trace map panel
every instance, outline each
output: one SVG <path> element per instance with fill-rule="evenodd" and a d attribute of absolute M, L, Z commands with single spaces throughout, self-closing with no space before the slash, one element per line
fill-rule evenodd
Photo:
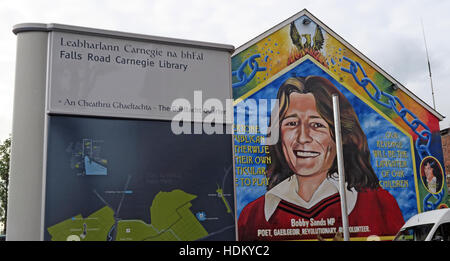
<path fill-rule="evenodd" d="M 44 240 L 65 241 L 152 241 L 235 240 L 234 196 L 232 162 L 232 148 L 231 135 L 176 135 L 171 132 L 170 122 L 162 121 L 134 120 L 125 120 L 61 116 L 50 116 L 46 186 L 45 231 Z"/>

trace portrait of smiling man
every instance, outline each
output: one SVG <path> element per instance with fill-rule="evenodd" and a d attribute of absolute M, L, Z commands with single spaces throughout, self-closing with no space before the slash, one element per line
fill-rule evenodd
<path fill-rule="evenodd" d="M 340 111 L 341 116 L 346 186 L 346 194 L 351 236 L 355 237 L 382 236 L 395 235 L 404 222 L 401 211 L 394 197 L 380 186 L 378 178 L 370 164 L 370 152 L 365 134 L 362 130 L 357 116 L 351 104 L 328 79 L 317 76 L 287 78 L 278 90 L 277 97 L 279 101 L 279 122 L 271 122 L 271 129 L 278 128 L 280 137 L 277 143 L 269 146 L 271 162 L 267 167 L 268 186 L 265 194 L 244 207 L 239 217 L 238 224 L 239 240 L 282 240 L 317 239 L 318 230 L 313 232 L 301 228 L 322 229 L 324 238 L 334 236 L 342 225 L 338 179 L 333 115 L 332 94 L 338 94 L 341 106 Z"/>
<path fill-rule="evenodd" d="M 297 175 L 298 183 L 301 187 L 298 191 L 300 197 L 309 202 L 313 193 L 325 178 L 329 168 L 330 168 L 336 155 L 335 144 L 330 134 L 330 127 L 324 119 L 318 114 L 315 103 L 315 98 L 311 93 L 303 94 L 293 92 L 290 96 L 291 105 L 286 112 L 284 117 L 281 122 L 281 138 L 283 154 L 290 169 L 294 171 Z"/>

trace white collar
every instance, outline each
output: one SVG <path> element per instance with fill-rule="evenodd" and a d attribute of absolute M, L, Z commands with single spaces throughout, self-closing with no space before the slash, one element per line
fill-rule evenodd
<path fill-rule="evenodd" d="M 339 180 L 332 178 L 327 178 L 322 182 L 314 193 L 310 201 L 308 202 L 302 199 L 298 194 L 298 182 L 296 176 L 294 174 L 277 185 L 265 193 L 265 200 L 264 213 L 267 222 L 275 211 L 280 201 L 283 200 L 297 205 L 304 208 L 309 209 L 317 204 L 323 199 L 334 194 L 339 192 Z M 346 190 L 347 208 L 347 212 L 349 215 L 356 205 L 357 196 L 357 192 L 353 187 L 352 190 Z"/>

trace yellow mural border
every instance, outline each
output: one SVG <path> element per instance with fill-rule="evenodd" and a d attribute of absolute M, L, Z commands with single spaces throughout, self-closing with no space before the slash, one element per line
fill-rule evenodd
<path fill-rule="evenodd" d="M 396 236 L 377 236 L 377 239 L 379 239 L 379 241 L 392 241 L 394 240 Z M 366 240 L 370 237 L 351 237 L 350 236 L 349 241 L 372 241 L 370 240 Z M 295 241 L 320 241 L 317 239 L 305 239 L 303 240 L 292 240 Z M 334 238 L 327 238 L 323 239 L 326 241 L 334 241 Z"/>
<path fill-rule="evenodd" d="M 233 106 L 235 106 L 249 97 L 262 89 L 271 83 L 282 75 L 288 72 L 295 67 L 307 60 L 309 60 L 338 82 L 354 95 L 358 97 L 362 101 L 369 106 L 403 133 L 408 137 L 410 141 L 412 162 L 413 165 L 414 179 L 416 194 L 417 207 L 418 213 L 421 213 L 420 200 L 419 190 L 415 155 L 416 153 L 414 144 L 412 136 L 405 130 L 370 102 L 364 97 L 363 97 L 352 88 L 350 88 L 345 84 L 340 81 L 337 76 L 328 69 L 318 62 L 310 55 L 306 54 L 305 56 L 288 66 L 278 72 L 267 80 L 261 83 L 240 97 L 233 101 Z"/>
<path fill-rule="evenodd" d="M 306 55 L 305 56 L 298 60 L 294 63 L 286 67 L 265 81 L 261 83 L 240 97 L 234 100 L 233 102 L 233 106 L 235 106 L 246 99 L 250 96 L 259 91 L 278 78 L 282 75 L 288 72 L 293 68 L 307 60 L 312 56 Z M 312 60 L 314 63 L 314 59 L 309 59 Z"/>

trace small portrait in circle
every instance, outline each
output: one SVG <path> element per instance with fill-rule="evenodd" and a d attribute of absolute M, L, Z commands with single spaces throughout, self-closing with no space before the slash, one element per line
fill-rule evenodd
<path fill-rule="evenodd" d="M 443 183 L 443 172 L 442 167 L 437 159 L 431 156 L 427 156 L 429 157 L 425 157 L 421 163 L 420 169 L 421 179 L 427 191 L 433 194 L 439 194 L 442 189 Z"/>

